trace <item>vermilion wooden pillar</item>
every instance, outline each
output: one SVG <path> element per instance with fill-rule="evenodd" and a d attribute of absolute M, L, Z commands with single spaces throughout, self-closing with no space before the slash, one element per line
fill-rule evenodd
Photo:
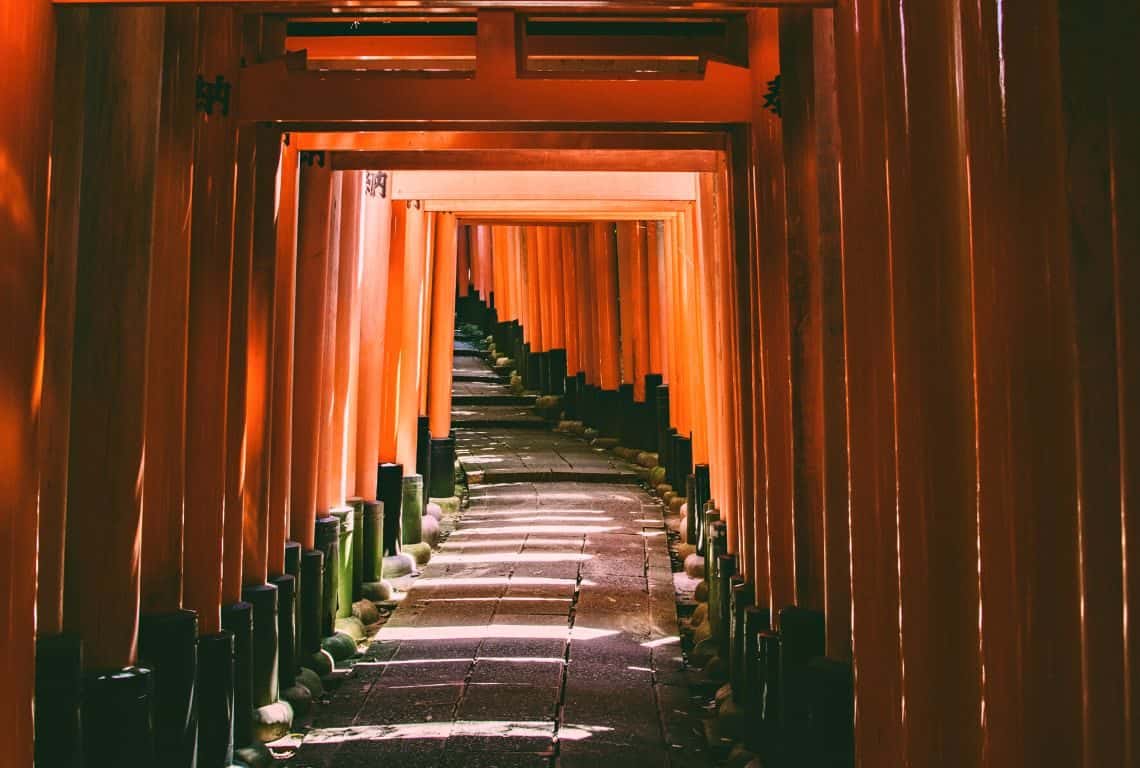
<path fill-rule="evenodd" d="M 550 349 L 566 350 L 566 333 L 565 310 L 563 304 L 563 288 L 565 276 L 561 237 L 562 226 L 548 226 L 546 230 L 548 302 L 550 306 L 551 331 Z"/>
<path fill-rule="evenodd" d="M 423 257 L 424 280 L 421 289 L 421 324 L 419 338 L 418 352 L 419 366 L 417 370 L 417 416 L 427 416 L 428 404 L 428 372 L 430 356 L 431 321 L 432 320 L 431 301 L 434 280 L 433 271 L 435 244 L 435 233 L 439 214 L 435 212 L 425 214 L 425 245 Z M 488 276 L 489 284 L 494 285 L 493 276 L 494 259 L 490 258 L 488 266 Z"/>
<path fill-rule="evenodd" d="M 663 221 L 648 221 L 646 225 L 646 239 L 645 266 L 647 277 L 647 299 L 646 314 L 648 345 L 648 372 L 664 375 L 666 370 L 665 358 L 667 346 L 663 340 L 663 313 L 665 305 L 665 277 L 662 265 L 665 227 Z"/>
<path fill-rule="evenodd" d="M 637 221 L 622 221 L 616 223 L 617 273 L 618 298 L 617 303 L 619 335 L 618 343 L 620 352 L 621 383 L 636 385 L 635 357 L 637 349 L 635 319 L 635 280 L 633 272 L 636 267 L 637 233 Z"/>
<path fill-rule="evenodd" d="M 187 354 L 191 228 L 186 212 L 192 201 L 194 146 L 194 106 L 180 95 L 192 86 L 197 71 L 198 11 L 194 10 L 170 10 L 166 15 L 166 34 L 155 197 L 155 217 L 148 327 L 148 361 L 146 435 L 146 463 L 143 479 L 144 508 L 141 573 L 141 613 L 169 613 L 181 607 L 182 600 Z"/>
<path fill-rule="evenodd" d="M 270 514 L 269 503 L 270 455 L 273 421 L 270 407 L 273 395 L 273 329 L 277 267 L 277 229 L 275 217 L 276 182 L 280 171 L 280 132 L 268 127 L 258 127 L 255 134 L 256 148 L 253 180 L 252 257 L 248 283 L 245 421 L 242 471 L 244 475 L 242 506 L 243 520 L 242 573 L 243 583 L 249 585 L 265 584 L 269 576 L 269 550 Z"/>
<path fill-rule="evenodd" d="M 1033 8 L 1033 16 L 999 19 L 999 2 L 958 5 L 962 29 L 963 117 L 969 188 L 976 377 L 982 658 L 986 720 L 982 749 L 983 765 L 1039 764 L 1080 765 L 1082 760 L 1081 711 L 1082 702 L 1078 536 L 1072 294 L 1067 207 L 1065 202 L 1057 5 L 1049 2 Z M 858 634 L 855 639 L 856 660 L 861 652 Z"/>
<path fill-rule="evenodd" d="M 765 440 L 767 532 L 769 539 L 771 605 L 774 609 L 796 603 L 794 552 L 793 438 L 792 432 L 788 265 L 784 223 L 786 217 L 784 183 L 781 121 L 761 106 L 766 83 L 780 71 L 778 10 L 762 10 L 753 13 L 750 49 L 754 78 L 753 144 L 755 166 L 764 169 L 757 186 L 757 265 L 760 336 L 755 340 L 761 347 L 764 390 L 762 420 Z"/>
<path fill-rule="evenodd" d="M 381 406 L 383 388 L 386 323 L 389 275 L 388 271 L 392 202 L 380 195 L 379 173 L 374 173 L 372 179 L 366 182 L 362 214 L 363 238 L 363 263 L 362 267 L 358 418 L 355 494 L 366 499 L 375 499 L 377 492 L 377 468 L 380 458 Z"/>
<path fill-rule="evenodd" d="M 51 128 L 51 173 L 42 316 L 42 393 L 39 400 L 36 463 L 39 473 L 39 533 L 36 549 L 37 557 L 36 633 L 42 637 L 60 634 L 63 624 L 66 512 L 72 373 L 76 270 L 85 114 L 84 103 L 87 51 L 86 12 L 74 9 L 57 17 L 55 81 L 70 83 L 67 89 L 55 89 L 54 119 Z"/>
<path fill-rule="evenodd" d="M 361 211 L 363 192 L 363 173 L 346 171 L 342 175 L 342 187 L 338 268 L 337 277 L 337 309 L 335 329 L 335 353 L 331 370 L 333 374 L 333 403 L 331 419 L 330 452 L 328 459 L 329 508 L 342 506 L 348 495 L 348 443 L 355 440 L 355 430 L 351 428 L 352 411 L 349 402 L 354 369 L 359 353 L 359 297 L 357 282 L 360 273 L 361 241 Z"/>
<path fill-rule="evenodd" d="M 781 9 L 779 16 L 779 31 L 781 86 L 789 86 L 782 101 L 783 147 L 787 217 L 787 243 L 791 343 L 792 425 L 794 486 L 796 595 L 803 608 L 824 609 L 824 416 L 827 405 L 823 396 L 823 272 L 820 259 L 820 196 L 817 165 L 814 71 L 814 42 L 813 9 Z"/>
<path fill-rule="evenodd" d="M 405 200 L 392 203 L 391 214 L 391 230 L 388 266 L 388 299 L 386 307 L 386 324 L 383 357 L 380 422 L 381 427 L 379 448 L 381 462 L 397 462 L 399 400 L 399 376 L 400 356 L 403 336 L 404 270 L 406 239 L 407 205 Z"/>
<path fill-rule="evenodd" d="M 344 172 L 333 172 L 331 182 L 331 202 L 325 263 L 325 314 L 322 341 L 322 357 L 319 405 L 319 424 L 316 509 L 318 518 L 327 516 L 329 510 L 339 505 L 336 498 L 339 468 L 336 464 L 336 444 L 338 440 L 335 413 L 337 405 L 337 380 L 339 373 L 337 361 L 338 318 L 349 309 L 340 305 L 339 282 L 341 259 L 342 221 L 347 218 L 344 214 Z"/>
<path fill-rule="evenodd" d="M 225 494 L 223 532 L 222 605 L 231 605 L 241 601 L 245 481 L 243 446 L 246 436 L 246 412 L 249 284 L 252 259 L 252 228 L 256 144 L 251 127 L 243 126 L 238 130 L 233 225 L 233 265 L 231 275 L 230 329 L 226 417 L 225 474 Z"/>
<path fill-rule="evenodd" d="M 422 306 L 424 283 L 424 261 L 426 250 L 426 218 L 420 201 L 408 201 L 406 219 L 403 257 L 403 274 L 402 285 L 405 286 L 400 341 L 400 363 L 398 381 L 398 427 L 396 451 L 397 461 L 403 466 L 405 477 L 415 474 L 416 459 L 418 403 L 417 379 L 420 371 L 421 338 L 423 322 Z"/>
<path fill-rule="evenodd" d="M 267 547 L 269 574 L 277 576 L 284 574 L 284 546 L 290 533 L 293 438 L 294 325 L 295 317 L 297 258 L 298 183 L 299 179 L 298 154 L 295 148 L 286 141 L 280 150 L 278 202 L 276 212 L 276 229 L 273 328 L 272 424 L 270 445 L 269 528 Z"/>
<path fill-rule="evenodd" d="M 842 159 L 844 289 L 848 430 L 850 452 L 849 509 L 851 524 L 853 640 L 858 716 L 855 733 L 858 765 L 905 764 L 905 738 L 902 725 L 902 675 L 900 654 L 898 560 L 895 496 L 897 481 L 893 414 L 895 409 L 891 339 L 890 241 L 885 137 L 882 123 L 888 107 L 884 92 L 884 45 L 882 27 L 887 10 L 885 2 L 841 3 L 836 12 L 836 41 Z"/>
<path fill-rule="evenodd" d="M 52 78 L 55 35 L 53 10 L 49 2 L 31 2 L 0 16 L 0 42 L 14 59 L 0 69 L 0 87 L 25 106 L 0 118 L 0 156 L 6 158 L 6 195 L 10 202 L 0 207 L 0 236 L 5 241 L 4 278 L 0 285 L 0 315 L 10 336 L 0 348 L 0 532 L 9 550 L 0 567 L 0 670 L 10 687 L 0 706 L 0 762 L 16 765 L 32 765 L 35 609 L 36 593 L 36 525 L 27 515 L 37 492 L 36 425 L 40 392 L 37 376 L 44 269 L 44 240 L 52 111 Z"/>
<path fill-rule="evenodd" d="M 234 119 L 223 115 L 217 105 L 212 114 L 197 116 L 196 129 L 191 245 L 187 394 L 186 480 L 184 550 L 195 555 L 185 559 L 184 606 L 199 613 L 200 634 L 216 633 L 220 628 L 223 514 L 225 498 L 225 461 L 230 293 L 232 264 L 235 149 L 237 128 Z M 199 71 L 217 71 L 234 78 L 238 62 L 238 25 L 231 10 L 215 9 L 200 12 Z"/>
<path fill-rule="evenodd" d="M 431 296 L 431 333 L 430 364 L 428 381 L 429 395 L 429 426 L 431 437 L 438 440 L 449 437 L 451 422 L 452 360 L 454 341 L 455 292 L 453 288 L 456 279 L 452 271 L 456 268 L 456 220 L 454 214 L 440 214 L 435 233 L 433 292 Z M 507 258 L 496 258 L 497 262 L 507 265 Z"/>
<path fill-rule="evenodd" d="M 563 226 L 559 231 L 562 266 L 560 277 L 563 291 L 562 299 L 565 327 L 565 345 L 567 357 L 566 375 L 573 378 L 581 369 L 581 352 L 579 342 L 579 313 L 577 292 L 578 288 L 578 254 L 574 226 Z"/>
<path fill-rule="evenodd" d="M 595 339 L 599 352 L 599 385 L 603 390 L 616 391 L 620 383 L 620 368 L 619 349 L 617 265 L 612 223 L 594 223 L 592 227 L 592 240 L 591 247 L 596 295 L 595 309 L 597 320 L 597 335 Z"/>
<path fill-rule="evenodd" d="M 120 667 L 134 662 L 137 642 L 142 489 L 139 482 L 144 456 L 146 336 L 137 332 L 147 321 L 157 125 L 163 43 L 163 12 L 152 9 L 91 11 L 88 28 L 89 53 L 84 140 L 85 149 L 78 244 L 74 378 L 84 385 L 73 388 L 68 501 L 67 569 L 65 575 L 65 628 L 83 637 L 86 665 L 93 670 Z"/>
<path fill-rule="evenodd" d="M 828 656 L 846 660 L 851 659 L 851 596 L 849 531 L 846 387 L 843 315 L 843 275 L 839 183 L 839 133 L 834 11 L 818 10 L 813 13 L 814 113 L 818 160 L 816 183 L 819 195 L 819 250 L 821 305 L 821 363 L 824 451 L 824 487 L 823 491 L 825 548 L 825 609 Z"/>
<path fill-rule="evenodd" d="M 321 397 L 320 393 L 327 308 L 326 303 L 327 258 L 331 209 L 333 204 L 332 173 L 325 165 L 324 156 L 302 153 L 300 163 L 298 233 L 293 382 L 292 477 L 290 496 L 290 537 L 307 549 L 313 549 L 318 505 L 317 484 Z"/>
<path fill-rule="evenodd" d="M 892 571 L 900 586 L 899 626 L 903 676 L 905 739 L 908 761 L 913 764 L 937 753 L 950 764 L 977 764 L 983 747 L 982 670 L 978 647 L 977 497 L 972 316 L 971 264 L 965 229 L 969 192 L 965 175 L 966 151 L 962 139 L 954 12 L 907 0 L 902 4 L 884 5 L 880 22 L 888 52 L 884 59 L 888 173 L 890 271 L 896 451 L 893 457 L 897 466 L 896 514 L 899 557 Z M 856 636 L 856 662 L 862 651 Z"/>

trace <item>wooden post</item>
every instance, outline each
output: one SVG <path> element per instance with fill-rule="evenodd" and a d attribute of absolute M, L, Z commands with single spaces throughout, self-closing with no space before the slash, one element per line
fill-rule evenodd
<path fill-rule="evenodd" d="M 340 242 L 347 233 L 342 232 L 342 222 L 349 217 L 344 216 L 344 172 L 333 172 L 331 182 L 331 202 L 325 263 L 325 315 L 322 339 L 321 366 L 320 374 L 318 460 L 316 510 L 318 518 L 325 517 L 332 508 L 339 506 L 337 499 L 339 470 L 336 466 L 336 445 L 340 439 L 335 425 L 337 382 L 339 371 L 337 361 L 338 319 L 347 308 L 340 305 L 339 282 L 341 259 Z"/>
<path fill-rule="evenodd" d="M 419 201 L 408 201 L 403 252 L 403 274 L 402 285 L 405 286 L 399 350 L 400 360 L 398 382 L 398 425 L 396 454 L 397 462 L 403 465 L 405 478 L 415 474 L 416 464 L 418 402 L 417 382 L 420 368 L 420 346 L 423 318 L 422 312 L 426 226 L 425 213 Z"/>
<path fill-rule="evenodd" d="M 85 92 L 87 52 L 86 12 L 76 9 L 58 15 L 56 29 L 55 81 L 70 83 L 66 89 L 56 89 L 54 115 L 51 128 L 51 174 L 42 323 L 43 375 L 38 417 L 36 465 L 39 471 L 39 520 L 37 580 L 36 631 L 42 637 L 59 634 L 63 626 L 66 518 L 77 256 L 85 119 Z"/>
<path fill-rule="evenodd" d="M 452 360 L 454 338 L 455 280 L 453 273 L 456 263 L 456 220 L 454 214 L 442 214 L 437 222 L 434 253 L 434 290 L 430 300 L 432 310 L 430 364 L 428 385 L 430 389 L 429 418 L 430 433 L 433 439 L 443 439 L 449 437 L 451 421 Z M 506 265 L 507 259 L 495 259 Z"/>
<path fill-rule="evenodd" d="M 285 573 L 285 543 L 290 534 L 293 430 L 294 332 L 296 298 L 299 166 L 296 148 L 286 141 L 280 149 L 278 206 L 276 211 L 273 334 L 272 422 L 270 450 L 269 529 L 267 546 L 269 574 L 279 576 Z"/>
<path fill-rule="evenodd" d="M 158 614 L 178 610 L 182 603 L 186 389 L 191 227 L 186 212 L 192 201 L 194 147 L 194 104 L 182 96 L 191 90 L 197 73 L 198 11 L 194 10 L 169 10 L 166 15 L 165 46 L 155 199 L 155 220 L 148 328 L 148 360 L 145 475 L 141 575 L 141 612 Z"/>
<path fill-rule="evenodd" d="M 379 448 L 381 462 L 396 463 L 399 426 L 399 372 L 402 337 L 404 293 L 404 267 L 406 244 L 407 205 L 404 201 L 391 204 L 391 230 L 387 278 L 388 294 L 382 375 L 380 423 L 381 427 Z"/>
<path fill-rule="evenodd" d="M 23 105 L 18 114 L 8 113 L 0 122 L 0 158 L 4 158 L 6 203 L 0 206 L 0 237 L 5 243 L 4 278 L 0 285 L 0 316 L 10 337 L 0 348 L 0 535 L 9 544 L 0 569 L 0 626 L 6 640 L 0 647 L 0 671 L 9 686 L 0 706 L 0 763 L 31 766 L 33 759 L 34 638 L 36 629 L 36 524 L 28 514 L 37 493 L 36 434 L 40 392 L 38 377 L 41 314 L 44 297 L 44 242 L 52 113 L 52 79 L 55 38 L 55 11 L 49 2 L 41 0 L 0 16 L 0 42 L 12 58 L 0 71 L 0 88 Z"/>
<path fill-rule="evenodd" d="M 391 224 L 392 202 L 380 194 L 379 172 L 373 179 L 366 184 L 362 221 L 363 227 L 363 263 L 362 276 L 358 412 L 356 495 L 366 499 L 376 499 L 377 467 L 380 461 L 380 445 L 383 381 L 389 373 L 384 368 L 385 344 L 389 278 L 389 249 L 392 230 Z"/>
<path fill-rule="evenodd" d="M 141 477 L 144 457 L 146 366 L 146 328 L 148 306 L 158 114 L 165 20 L 161 9 L 103 9 L 90 11 L 88 30 L 89 53 L 77 271 L 74 380 L 83 384 L 72 389 L 65 589 L 65 628 L 83 638 L 86 667 L 95 670 L 121 667 L 134 663 L 137 643 L 142 495 Z"/>
<path fill-rule="evenodd" d="M 292 453 L 292 480 L 290 494 L 290 536 L 308 550 L 313 549 L 318 505 L 317 494 L 318 454 L 320 435 L 320 394 L 326 315 L 327 258 L 331 211 L 333 203 L 332 174 L 323 155 L 303 153 L 300 162 L 297 264 L 297 287 L 295 313 Z"/>
<path fill-rule="evenodd" d="M 252 257 L 248 283 L 245 421 L 243 464 L 243 583 L 249 585 L 265 584 L 269 576 L 268 550 L 270 525 L 269 516 L 270 445 L 273 425 L 270 406 L 273 395 L 273 335 L 277 257 L 277 229 L 275 219 L 275 199 L 280 157 L 280 132 L 268 127 L 258 127 L 255 136 L 256 145 L 253 184 L 252 237 Z"/>
<path fill-rule="evenodd" d="M 199 613 L 199 630 L 204 636 L 220 630 L 223 516 L 225 497 L 225 460 L 230 297 L 233 254 L 233 225 L 236 124 L 216 106 L 211 114 L 198 116 L 196 127 L 191 245 L 187 394 L 187 430 L 184 552 L 193 552 L 195 557 L 185 558 L 184 606 Z M 200 11 L 199 71 L 226 73 L 227 80 L 234 77 L 238 63 L 238 29 L 233 12 L 224 8 Z"/>

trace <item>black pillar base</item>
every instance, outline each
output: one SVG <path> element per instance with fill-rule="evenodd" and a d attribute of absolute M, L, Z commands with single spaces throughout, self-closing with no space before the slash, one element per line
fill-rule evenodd
<path fill-rule="evenodd" d="M 743 691 L 745 684 L 744 672 L 745 636 L 745 619 L 747 609 L 754 606 L 755 592 L 752 584 L 737 575 L 732 582 L 729 606 L 729 641 L 730 649 L 728 657 L 729 679 L 736 701 L 743 702 Z"/>
<path fill-rule="evenodd" d="M 419 416 L 417 423 L 417 434 L 416 473 L 422 475 L 425 492 L 430 489 L 431 462 L 431 439 L 429 416 Z"/>
<path fill-rule="evenodd" d="M 321 626 L 321 610 L 323 583 L 324 555 L 320 550 L 308 550 L 303 553 L 301 565 L 300 619 L 298 627 L 299 642 L 297 646 L 297 665 L 300 666 L 302 662 L 320 650 Z"/>
<path fill-rule="evenodd" d="M 667 482 L 673 482 L 669 474 L 671 456 L 670 451 L 671 446 L 670 435 L 670 410 L 669 387 L 663 384 L 655 387 L 655 411 L 654 415 L 655 447 L 659 454 L 659 464 L 666 468 Z"/>
<path fill-rule="evenodd" d="M 197 709 L 195 705 L 195 689 L 197 673 L 197 640 L 198 630 L 197 613 L 189 610 L 180 610 L 173 613 L 141 616 L 139 625 L 138 652 L 139 663 L 154 670 L 154 724 L 156 757 L 160 765 L 193 767 L 195 763 L 197 732 Z"/>
<path fill-rule="evenodd" d="M 707 549 L 707 543 L 703 524 L 705 507 L 711 496 L 709 464 L 698 464 L 694 469 L 694 485 L 693 504 L 689 509 L 691 520 L 695 509 L 698 522 L 697 538 L 695 542 L 698 554 L 704 557 Z"/>
<path fill-rule="evenodd" d="M 89 766 L 105 766 L 152 765 L 155 758 L 153 726 L 153 672 L 146 667 L 128 667 L 89 674 L 86 679 L 83 707 L 83 725 L 84 763 Z"/>
<path fill-rule="evenodd" d="M 385 463 L 380 465 L 378 472 L 378 497 L 383 506 L 383 555 L 388 556 L 399 554 L 399 547 L 401 527 L 402 486 L 403 464 Z"/>
<path fill-rule="evenodd" d="M 652 452 L 659 452 L 660 448 L 658 424 L 659 414 L 658 400 L 659 389 L 662 385 L 662 376 L 658 374 L 646 374 L 645 382 L 646 401 L 641 410 L 642 415 L 640 427 L 642 435 L 641 441 L 645 450 Z"/>
<path fill-rule="evenodd" d="M 624 447 L 637 447 L 635 436 L 636 428 L 636 408 L 634 400 L 634 385 L 630 383 L 624 383 L 619 386 L 618 395 L 618 408 L 616 412 L 617 420 L 617 436 Z"/>
<path fill-rule="evenodd" d="M 278 591 L 274 584 L 247 585 L 242 592 L 243 600 L 252 606 L 251 666 L 252 684 L 252 709 L 266 706 L 277 701 L 279 637 L 278 630 Z"/>
<path fill-rule="evenodd" d="M 78 636 L 73 634 L 59 634 L 38 638 L 36 644 L 35 718 L 36 729 L 34 747 L 35 765 L 50 768 L 78 768 L 82 762 L 82 747 L 81 710 L 83 698 L 82 643 Z"/>
<path fill-rule="evenodd" d="M 781 645 L 780 665 L 781 691 L 781 722 L 786 734 L 795 741 L 806 736 L 810 723 L 810 700 L 807 695 L 807 665 L 813 658 L 825 655 L 825 620 L 822 612 L 792 606 L 779 610 Z"/>
<path fill-rule="evenodd" d="M 851 663 L 828 658 L 818 657 L 809 662 L 806 672 L 806 694 L 809 701 L 811 729 L 806 741 L 810 750 L 806 764 L 826 768 L 846 768 L 854 765 L 854 730 L 853 674 Z"/>
<path fill-rule="evenodd" d="M 450 437 L 430 439 L 430 486 L 425 475 L 425 485 L 428 489 L 428 498 L 448 498 L 455 495 L 454 465 L 455 461 L 455 439 Z"/>
<path fill-rule="evenodd" d="M 234 703 L 234 639 L 229 631 L 198 637 L 198 670 L 197 691 L 199 719 L 198 742 L 198 767 L 203 768 L 215 768 L 232 765 L 234 744 L 232 718 Z"/>
<path fill-rule="evenodd" d="M 322 637 L 331 636 L 334 631 L 337 608 L 337 602 L 339 583 L 339 540 L 340 522 L 337 517 L 329 516 L 316 520 L 315 548 L 323 553 L 323 561 L 320 632 Z"/>
<path fill-rule="evenodd" d="M 233 679 L 234 683 L 233 735 L 235 747 L 244 747 L 252 742 L 253 692 L 252 636 L 253 630 L 253 605 L 243 601 L 222 607 L 222 627 L 233 635 L 234 649 Z"/>
<path fill-rule="evenodd" d="M 352 518 L 352 562 L 353 566 L 352 573 L 353 579 L 351 593 L 353 602 L 361 600 L 363 596 L 363 574 L 364 542 L 363 527 L 364 499 L 357 497 L 351 497 L 345 501 L 353 509 Z"/>
<path fill-rule="evenodd" d="M 564 393 L 563 409 L 568 419 L 575 420 L 579 418 L 578 394 L 578 380 L 576 375 L 571 376 L 566 376 L 564 380 Z"/>
<path fill-rule="evenodd" d="M 275 586 L 277 593 L 277 631 L 278 635 L 277 666 L 278 690 L 283 690 L 293 686 L 295 677 L 296 641 L 296 581 L 293 575 L 285 574 L 270 578 L 270 583 Z"/>
<path fill-rule="evenodd" d="M 533 352 L 531 345 L 527 342 L 525 355 L 526 365 L 524 376 L 524 384 L 527 390 L 541 390 L 541 353 Z"/>
<path fill-rule="evenodd" d="M 771 613 L 767 607 L 755 606 L 746 608 L 744 613 L 743 662 L 743 675 L 744 687 L 743 696 L 737 701 L 750 711 L 758 711 L 760 703 L 760 689 L 762 677 L 758 642 L 760 633 L 769 631 L 771 626 Z"/>
<path fill-rule="evenodd" d="M 548 352 L 549 384 L 549 393 L 555 395 L 563 395 L 566 391 L 565 385 L 566 381 L 567 363 L 566 349 L 555 349 Z"/>
<path fill-rule="evenodd" d="M 363 582 L 369 582 L 379 581 L 381 576 L 384 541 L 384 507 L 381 502 L 368 500 L 364 503 L 363 522 L 363 534 L 359 537 L 363 544 Z"/>
<path fill-rule="evenodd" d="M 702 530 L 703 516 L 702 512 L 697 511 L 695 499 L 695 482 L 694 475 L 690 473 L 686 476 L 685 485 L 686 503 L 688 511 L 686 519 L 687 521 L 687 542 L 696 546 L 699 536 L 699 532 Z"/>

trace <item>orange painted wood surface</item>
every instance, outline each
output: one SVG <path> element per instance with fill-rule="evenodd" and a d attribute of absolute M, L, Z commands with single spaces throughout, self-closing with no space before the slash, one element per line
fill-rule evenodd
<path fill-rule="evenodd" d="M 290 537 L 307 549 L 313 549 L 318 505 L 317 475 L 320 434 L 321 383 L 326 315 L 326 263 L 329 239 L 331 208 L 333 204 L 332 173 L 314 162 L 312 155 L 301 157 L 299 185 L 293 385 L 292 472 L 290 495 Z"/>
<path fill-rule="evenodd" d="M 267 549 L 269 574 L 274 576 L 284 574 L 284 545 L 290 535 L 293 434 L 294 333 L 296 298 L 299 174 L 298 155 L 294 146 L 283 142 L 280 152 L 275 228 L 276 232 L 274 286 L 273 339 L 272 425 L 270 446 L 269 527 Z"/>
<path fill-rule="evenodd" d="M 255 136 L 256 145 L 253 183 L 252 254 L 249 280 L 246 367 L 245 431 L 242 470 L 244 474 L 242 505 L 243 516 L 242 577 L 244 584 L 264 584 L 269 576 L 269 516 L 270 446 L 273 424 L 271 409 L 273 393 L 273 335 L 277 257 L 276 189 L 280 160 L 280 132 L 270 127 L 258 127 Z"/>
<path fill-rule="evenodd" d="M 48 225 L 42 315 L 42 380 L 38 413 L 36 466 L 39 473 L 39 533 L 37 545 L 36 633 L 41 637 L 61 633 L 63 624 L 66 515 L 76 278 L 81 183 L 84 148 L 86 61 L 86 11 L 76 10 L 57 16 L 55 81 L 72 83 L 68 89 L 56 89 L 51 136 L 51 174 L 47 213 Z"/>
<path fill-rule="evenodd" d="M 418 380 L 422 350 L 424 271 L 426 249 L 426 215 L 419 201 L 410 201 L 406 204 L 406 217 L 403 258 L 403 276 L 402 283 L 404 296 L 399 350 L 398 401 L 396 459 L 403 467 L 405 477 L 416 474 L 417 419 L 418 415 Z"/>
<path fill-rule="evenodd" d="M 185 531 L 184 548 L 195 556 L 185 559 L 184 606 L 199 612 L 199 631 L 206 634 L 220 630 L 223 522 L 225 498 L 227 390 L 229 353 L 230 298 L 233 252 L 234 177 L 237 125 L 233 116 L 223 116 L 218 109 L 211 115 L 197 115 L 191 236 L 190 309 L 188 351 Z M 212 9 L 199 13 L 199 70 L 232 73 L 238 66 L 238 22 L 231 10 Z"/>
<path fill-rule="evenodd" d="M 40 406 L 39 362 L 41 313 L 44 299 L 46 205 L 49 185 L 47 157 L 51 151 L 52 79 L 55 34 L 53 10 L 48 2 L 36 1 L 0 14 L 0 42 L 14 59 L 0 70 L 0 87 L 23 104 L 18 119 L 0 118 L 0 162 L 5 167 L 4 201 L 0 205 L 0 235 L 5 241 L 5 254 L 0 271 L 0 317 L 11 336 L 0 348 L 0 503 L 0 536 L 6 543 L 8 553 L 0 563 L 0 669 L 10 689 L 0 705 L 0 762 L 29 766 L 33 759 L 32 699 L 34 691 L 34 642 L 36 615 L 36 527 L 27 514 L 37 493 L 36 432 Z"/>
<path fill-rule="evenodd" d="M 152 9 L 92 11 L 88 19 L 89 70 L 85 95 L 84 155 L 76 280 L 74 380 L 83 384 L 72 389 L 65 588 L 65 630 L 77 633 L 83 641 L 86 668 L 105 669 L 133 663 L 137 644 L 145 425 L 146 337 L 135 331 L 146 327 L 153 228 L 153 199 L 164 27 L 162 10 Z M 34 556 L 27 552 L 27 565 L 34 566 Z"/>
<path fill-rule="evenodd" d="M 454 214 L 440 214 L 435 230 L 433 292 L 431 298 L 432 317 L 431 328 L 430 366 L 428 379 L 429 397 L 429 428 L 432 439 L 443 439 L 449 436 L 451 424 L 452 359 L 454 345 L 456 244 L 457 228 Z"/>
<path fill-rule="evenodd" d="M 318 421 L 316 514 L 318 518 L 326 516 L 331 509 L 337 506 L 337 483 L 339 475 L 335 448 L 338 438 L 335 415 L 338 371 L 337 360 L 338 319 L 347 308 L 342 309 L 339 300 L 342 231 L 344 195 L 344 173 L 334 171 L 331 176 L 331 199 L 324 265 L 325 273 L 324 317 L 321 341 L 321 360 Z"/>
<path fill-rule="evenodd" d="M 384 363 L 389 275 L 388 275 L 392 204 L 389 199 L 380 197 L 378 179 L 374 179 L 374 186 L 367 187 L 363 203 L 363 266 L 362 270 L 358 416 L 355 495 L 368 499 L 376 498 L 377 467 L 380 460 L 380 445 L 383 381 L 385 377 Z"/>
<path fill-rule="evenodd" d="M 182 601 L 187 352 L 191 227 L 187 211 L 191 206 L 194 151 L 194 105 L 174 95 L 191 88 L 196 72 L 198 36 L 198 13 L 196 9 L 168 10 L 165 20 L 165 46 L 155 194 L 155 217 L 148 333 L 147 419 L 141 576 L 141 612 L 164 613 L 180 609 Z"/>
<path fill-rule="evenodd" d="M 380 458 L 380 462 L 397 462 L 400 351 L 403 340 L 404 268 L 406 241 L 407 204 L 402 201 L 391 204 L 391 233 L 389 251 L 388 282 L 388 294 L 382 376 Z"/>

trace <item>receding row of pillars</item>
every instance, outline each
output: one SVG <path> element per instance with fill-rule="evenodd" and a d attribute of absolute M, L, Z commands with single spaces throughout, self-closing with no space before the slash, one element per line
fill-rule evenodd
<path fill-rule="evenodd" d="M 34 574 L 35 620 L 10 625 L 10 637 L 39 638 L 35 669 L 13 670 L 14 679 L 34 683 L 37 765 L 111 764 L 220 765 L 266 757 L 258 742 L 289 727 L 290 705 L 309 702 L 296 670 L 328 671 L 325 643 L 362 597 L 382 595 L 384 569 L 414 568 L 408 548 L 424 559 L 420 519 L 429 493 L 452 497 L 454 449 L 449 433 L 457 224 L 453 214 L 425 212 L 418 202 L 385 200 L 364 172 L 333 172 L 320 153 L 299 153 L 275 127 L 240 125 L 224 108 L 195 109 L 195 78 L 205 71 L 235 82 L 239 63 L 282 51 L 283 27 L 224 8 L 60 10 L 55 63 L 57 91 L 52 128 L 47 264 L 43 274 L 38 417 L 31 451 L 11 457 L 13 466 L 37 456 L 35 516 L 26 521 L 38 545 L 9 559 Z M 28 711 L 6 720 L 20 745 L 30 746 L 31 689 L 18 686 Z M 417 447 L 431 445 L 440 468 L 428 489 Z"/>

